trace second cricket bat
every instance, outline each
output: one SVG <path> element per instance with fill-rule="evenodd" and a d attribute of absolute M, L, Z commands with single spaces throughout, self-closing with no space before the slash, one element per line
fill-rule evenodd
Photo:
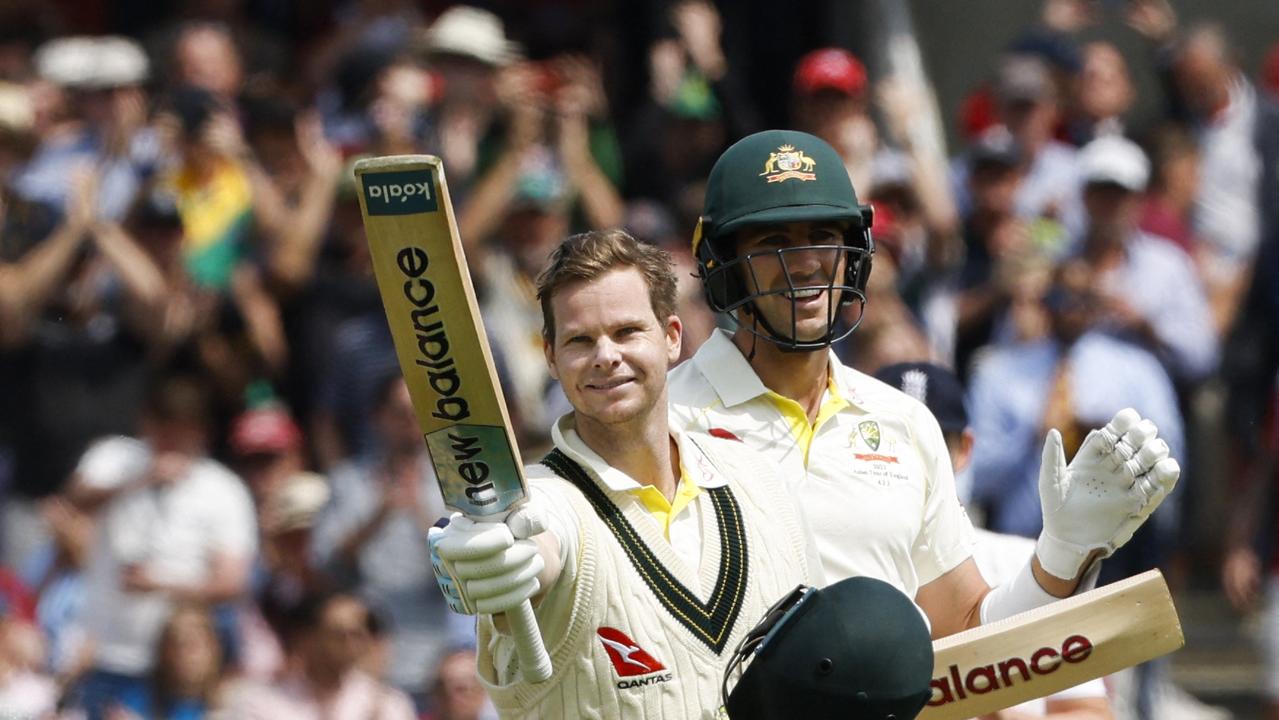
<path fill-rule="evenodd" d="M 1185 645 L 1180 622 L 1163 577 L 1157 569 L 996 622 L 936 640 L 931 700 L 918 716 L 922 720 L 965 720 L 1042 697 L 1175 651 Z"/>
<path fill-rule="evenodd" d="M 478 521 L 500 522 L 527 497 L 527 483 L 482 323 L 439 157 L 424 155 L 405 155 L 363 159 L 354 164 L 362 213 L 376 277 L 399 361 L 447 507 Z M 549 678 L 552 668 L 529 601 L 507 613 L 524 677 L 535 683 Z"/>

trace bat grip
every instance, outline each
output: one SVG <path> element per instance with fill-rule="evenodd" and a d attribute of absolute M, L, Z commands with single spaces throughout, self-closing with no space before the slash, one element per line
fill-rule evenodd
<path fill-rule="evenodd" d="M 533 683 L 544 682 L 550 678 L 553 670 L 551 661 L 540 633 L 530 601 L 526 600 L 505 613 L 514 640 L 522 674 L 527 681 Z"/>

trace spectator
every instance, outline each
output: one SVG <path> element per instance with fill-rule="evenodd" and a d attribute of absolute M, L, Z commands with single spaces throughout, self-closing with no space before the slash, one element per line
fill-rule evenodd
<path fill-rule="evenodd" d="M 283 665 L 284 653 L 276 637 L 283 613 L 308 589 L 322 586 L 309 554 L 310 528 L 316 514 L 328 497 L 328 484 L 322 477 L 307 473 L 302 433 L 286 409 L 278 404 L 268 404 L 245 411 L 232 422 L 228 442 L 235 464 L 254 501 L 262 548 L 253 572 L 253 595 L 257 602 L 243 602 L 236 610 L 239 652 L 235 662 L 242 674 L 255 679 L 274 678 Z"/>
<path fill-rule="evenodd" d="M 449 171 L 450 190 L 456 201 L 464 199 L 479 164 L 479 151 L 481 142 L 498 117 L 500 109 L 497 86 L 502 69 L 519 60 L 521 53 L 518 44 L 507 39 L 501 19 L 489 11 L 466 5 L 457 5 L 444 11 L 418 38 L 417 47 L 442 86 L 432 112 L 432 120 L 428 146 L 436 148 Z"/>
<path fill-rule="evenodd" d="M 35 626 L 8 614 L 4 608 L 0 606 L 0 711 L 15 718 L 31 718 L 40 719 L 53 717 L 58 696 L 58 688 L 55 682 L 41 671 L 45 664 L 43 639 Z"/>
<path fill-rule="evenodd" d="M 235 459 L 235 467 L 253 497 L 258 513 L 259 525 L 265 529 L 272 521 L 264 515 L 272 505 L 275 496 L 286 479 L 305 470 L 306 463 L 302 433 L 286 408 L 278 404 L 267 404 L 244 411 L 231 423 L 228 441 L 229 448 Z"/>
<path fill-rule="evenodd" d="M 1024 178 L 1015 198 L 1015 214 L 1028 221 L 1043 220 L 1056 226 L 1055 234 L 1064 237 L 1065 232 L 1083 226 L 1078 193 L 1078 172 L 1074 148 L 1053 139 L 1060 114 L 1058 90 L 1046 64 L 1037 57 L 1013 54 L 1003 57 L 998 67 L 994 89 L 1000 122 L 1013 137 L 1021 149 Z M 961 213 L 966 215 L 973 207 L 967 192 L 966 169 L 962 162 L 955 162 L 951 171 L 952 185 Z"/>
<path fill-rule="evenodd" d="M 188 604 L 176 606 L 160 634 L 156 654 L 156 663 L 149 685 L 141 687 L 141 691 L 122 695 L 109 715 L 110 720 L 142 720 L 146 718 L 164 718 L 168 720 L 203 720 L 217 715 L 224 657 L 211 612 L 201 606 Z"/>
<path fill-rule="evenodd" d="M 254 96 L 244 99 L 247 145 L 243 148 L 250 153 L 248 167 L 255 186 L 255 212 L 268 214 L 267 226 L 272 229 L 270 239 L 263 251 L 263 264 L 267 281 L 277 295 L 292 300 L 314 281 L 338 197 L 338 190 L 345 167 L 338 149 L 324 137 L 321 117 L 314 108 L 296 112 L 293 106 L 268 95 L 264 97 Z"/>
<path fill-rule="evenodd" d="M 1102 137 L 1089 144 L 1080 153 L 1088 227 L 1078 246 L 1077 256 L 1082 259 L 1100 292 L 1103 327 L 1139 344 L 1157 355 L 1175 381 L 1193 384 L 1201 381 L 1216 369 L 1218 342 L 1203 287 L 1188 256 L 1170 243 L 1154 239 L 1139 230 L 1137 224 L 1150 164 L 1141 150 L 1134 143 L 1119 137 Z"/>
<path fill-rule="evenodd" d="M 50 541 L 33 552 L 25 564 L 24 574 L 36 595 L 35 618 L 49 645 L 49 670 L 65 682 L 78 677 L 86 669 L 92 653 L 84 625 L 86 604 L 84 574 L 95 530 L 92 517 L 76 508 L 63 497 L 54 495 L 41 502 L 41 518 L 50 531 Z"/>
<path fill-rule="evenodd" d="M 83 456 L 73 478 L 69 498 L 83 509 L 98 509 L 98 535 L 90 554 L 85 593 L 95 600 L 87 607 L 86 626 L 94 645 L 94 668 L 81 684 L 82 700 L 91 720 L 96 720 L 119 697 L 145 692 L 148 677 L 156 668 L 155 650 L 164 624 L 178 601 L 221 603 L 235 600 L 245 592 L 256 539 L 251 500 L 238 478 L 224 467 L 207 457 L 209 402 L 200 383 L 181 377 L 167 377 L 152 386 L 141 420 L 139 438 L 111 437 L 97 442 Z"/>
<path fill-rule="evenodd" d="M 73 175 L 85 166 L 94 166 L 101 179 L 101 191 L 95 199 L 97 215 L 116 222 L 122 219 L 145 182 L 156 170 L 162 152 L 159 139 L 147 123 L 147 99 L 141 85 L 149 78 L 149 62 L 138 43 L 123 37 L 64 37 L 49 41 L 38 50 L 34 59 L 40 78 L 67 92 L 70 121 L 63 131 L 48 134 L 29 163 L 14 180 L 14 189 L 24 198 L 45 204 L 63 213 L 72 199 Z"/>
<path fill-rule="evenodd" d="M 372 421 L 378 385 L 388 374 L 399 372 L 393 342 L 379 298 L 375 295 L 376 305 L 338 324 L 333 330 L 331 342 L 325 349 L 328 355 L 319 369 L 321 380 L 315 394 L 315 410 L 312 426 L 320 467 L 327 471 L 347 458 L 364 456 L 376 451 L 376 434 Z"/>
<path fill-rule="evenodd" d="M 1032 234 L 1033 225 L 1015 215 L 1015 198 L 1022 179 L 1020 147 L 1008 132 L 996 130 L 982 135 L 967 152 L 968 180 L 973 206 L 964 225 L 965 256 L 957 274 L 955 291 L 956 337 L 953 362 L 960 376 L 967 379 L 979 351 L 990 343 L 1015 337 L 1017 328 L 1012 315 L 1028 303 L 1036 305 L 1047 280 L 1045 265 L 1054 248 L 1038 246 Z"/>
<path fill-rule="evenodd" d="M 377 378 L 396 363 L 385 325 L 385 314 L 373 272 L 350 162 L 339 173 L 331 213 L 324 217 L 323 237 L 308 276 L 298 275 L 296 289 L 286 284 L 280 291 L 282 316 L 290 350 L 288 371 L 279 386 L 301 425 L 306 429 L 311 453 L 319 469 L 329 468 L 348 455 L 362 453 L 368 434 L 359 429 L 369 414 L 367 406 L 371 391 L 361 377 Z M 370 364 L 364 339 L 342 340 L 346 322 L 366 328 L 369 334 L 383 333 L 386 343 L 378 345 L 379 356 Z M 282 266 L 276 268 L 276 282 L 283 280 Z M 352 352 L 361 356 L 358 362 L 348 362 Z"/>
<path fill-rule="evenodd" d="M 701 188 L 712 164 L 731 137 L 756 130 L 753 108 L 743 99 L 729 70 L 721 45 L 719 13 L 712 3 L 690 0 L 671 4 L 666 17 L 670 34 L 664 32 L 648 47 L 649 88 L 634 118 L 629 124 L 625 145 L 626 192 L 630 197 L 650 199 L 674 208 L 689 204 L 700 206 Z M 697 201 L 689 203 L 688 195 L 698 195 Z"/>
<path fill-rule="evenodd" d="M 522 63 L 506 68 L 498 79 L 497 92 L 505 114 L 505 132 L 490 162 L 482 165 L 473 191 L 459 217 L 459 229 L 469 253 L 481 258 L 512 200 L 529 183 L 550 183 L 551 196 L 574 203 L 586 228 L 614 227 L 622 222 L 624 210 L 616 186 L 621 181 L 620 152 L 615 134 L 607 119 L 607 101 L 598 64 L 588 57 L 573 55 L 560 55 L 540 63 Z M 496 239 L 510 243 L 515 239 L 507 235 Z"/>
<path fill-rule="evenodd" d="M 446 646 L 473 641 L 473 629 L 465 617 L 450 613 L 436 585 L 429 563 L 421 562 L 428 529 L 446 512 L 404 380 L 396 370 L 377 387 L 374 407 L 375 449 L 367 455 L 352 458 L 331 470 L 332 496 L 314 531 L 316 555 L 337 578 L 349 580 L 363 597 L 382 611 L 392 630 L 392 658 L 389 664 L 389 682 L 412 695 L 421 696 L 429 685 L 432 660 Z"/>
<path fill-rule="evenodd" d="M 289 614 L 306 595 L 329 590 L 333 584 L 330 577 L 314 561 L 312 550 L 314 526 L 321 512 L 330 500 L 331 492 L 328 482 L 321 476 L 306 471 L 283 478 L 261 511 L 263 536 L 263 581 L 256 593 L 258 600 L 255 609 L 267 627 L 259 629 L 273 631 L 278 638 L 286 635 Z M 262 653 L 271 659 L 278 647 L 272 638 L 261 632 L 257 638 L 262 645 L 271 645 Z"/>
<path fill-rule="evenodd" d="M 1193 204 L 1198 193 L 1199 175 L 1199 151 L 1194 140 L 1186 130 L 1174 123 L 1158 127 L 1152 134 L 1149 144 L 1152 170 L 1139 224 L 1141 230 L 1153 236 L 1170 240 L 1193 258 L 1199 257 L 1199 246 L 1192 225 Z M 1224 329 L 1220 324 L 1223 318 L 1218 312 L 1214 312 L 1220 334 L 1224 335 Z"/>
<path fill-rule="evenodd" d="M 248 720 L 321 720 L 325 718 L 376 718 L 380 720 L 411 720 L 415 715 L 407 696 L 365 673 L 359 666 L 369 648 L 368 609 L 354 596 L 337 593 L 308 596 L 295 611 L 294 629 L 287 641 L 291 658 L 290 673 L 271 689 L 243 694 L 231 708 L 231 716 Z"/>
<path fill-rule="evenodd" d="M 1264 665 L 1262 690 L 1267 718 L 1279 718 L 1279 607 L 1279 506 L 1275 505 L 1276 463 L 1279 452 L 1279 397 L 1276 393 L 1276 380 L 1279 376 L 1279 290 L 1279 236 L 1272 227 L 1260 250 L 1257 265 L 1243 305 L 1223 351 L 1222 376 L 1227 385 L 1226 414 L 1229 490 L 1231 499 L 1227 507 L 1223 555 L 1219 571 L 1221 585 L 1229 602 L 1240 613 L 1260 610 L 1262 621 L 1255 640 Z"/>
<path fill-rule="evenodd" d="M 1237 65 L 1225 30 L 1215 23 L 1203 23 L 1190 28 L 1172 49 L 1170 71 L 1176 100 L 1185 111 L 1194 129 L 1199 146 L 1200 180 L 1192 217 L 1203 250 L 1201 263 L 1206 287 L 1214 308 L 1222 308 L 1227 320 L 1220 325 L 1228 327 L 1245 291 L 1248 277 L 1247 268 L 1255 257 L 1260 240 L 1263 219 L 1275 223 L 1272 198 L 1279 187 L 1275 165 L 1279 158 L 1279 145 L 1272 138 L 1279 137 L 1279 106 L 1261 97 Z"/>
<path fill-rule="evenodd" d="M 418 720 L 479 720 L 494 716 L 495 712 L 476 674 L 476 654 L 470 648 L 455 650 L 443 655 L 439 661 L 431 694 L 431 703 L 433 710 L 422 715 Z"/>
<path fill-rule="evenodd" d="M 849 52 L 840 48 L 825 48 L 811 51 L 797 62 L 792 87 L 794 99 L 792 123 L 796 129 L 816 135 L 834 146 L 843 159 L 855 188 L 870 188 L 875 158 L 882 148 L 878 130 L 870 114 L 870 95 L 867 72 L 861 61 Z"/>
<path fill-rule="evenodd" d="M 276 191 L 251 157 L 232 111 L 216 96 L 201 88 L 183 87 L 171 94 L 163 122 L 173 136 L 178 158 L 176 166 L 164 177 L 162 187 L 173 195 L 183 228 L 182 252 L 187 274 L 195 288 L 215 293 L 221 301 L 218 310 L 236 318 L 246 343 L 221 344 L 219 357 L 204 356 L 205 364 L 217 380 L 223 398 L 240 398 L 249 382 L 260 377 L 277 377 L 282 370 L 288 354 L 277 304 L 265 291 L 260 271 L 251 259 L 257 249 L 253 241 L 255 228 L 270 240 L 279 236 L 282 219 L 278 213 L 263 210 L 280 206 Z"/>
<path fill-rule="evenodd" d="M 0 308 L 0 341 L 10 361 L 11 383 L 4 408 L 13 438 L 14 501 L 28 519 L 36 514 L 32 501 L 61 490 L 78 457 L 93 438 L 132 430 L 151 370 L 150 355 L 158 346 L 151 331 L 166 307 L 163 278 L 136 242 L 116 223 L 99 214 L 98 201 L 101 177 L 86 166 L 72 177 L 70 205 L 58 226 L 11 263 L 0 261 L 0 296 L 10 304 Z M 11 516 L 3 525 L 4 540 L 16 563 L 45 535 L 40 525 Z"/>
<path fill-rule="evenodd" d="M 1074 111 L 1068 125 L 1069 140 L 1077 146 L 1083 146 L 1093 139 L 1101 136 L 1126 134 L 1125 117 L 1137 98 L 1125 58 L 1113 44 L 1103 41 L 1094 41 L 1082 46 L 1082 67 L 1078 78 Z"/>
<path fill-rule="evenodd" d="M 217 96 L 202 88 L 182 87 L 174 91 L 161 118 L 178 154 L 176 165 L 166 180 L 166 187 L 176 198 L 184 229 L 184 254 L 191 277 L 198 285 L 225 291 L 230 285 L 233 273 L 250 252 L 249 234 L 252 229 L 254 194 L 248 175 L 238 161 L 243 154 L 243 140 L 231 107 Z"/>
<path fill-rule="evenodd" d="M 227 26 L 211 22 L 194 22 L 183 26 L 178 30 L 172 53 L 174 65 L 173 70 L 175 87 L 186 86 L 200 88 L 214 94 L 226 107 L 235 107 L 242 90 L 245 72 L 241 55 Z"/>

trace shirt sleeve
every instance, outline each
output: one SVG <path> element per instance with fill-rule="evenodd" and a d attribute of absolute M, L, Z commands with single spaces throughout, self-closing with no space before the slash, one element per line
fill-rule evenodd
<path fill-rule="evenodd" d="M 236 476 L 232 475 L 227 471 L 226 478 L 228 482 L 221 491 L 222 496 L 217 505 L 221 507 L 217 519 L 217 526 L 211 538 L 213 551 L 240 557 L 252 555 L 257 550 L 257 525 L 252 501 L 246 489 Z"/>
<path fill-rule="evenodd" d="M 547 530 L 555 536 L 558 542 L 561 569 L 555 583 L 556 588 L 572 586 L 576 579 L 579 544 L 580 522 L 567 503 L 561 498 L 556 490 L 533 479 L 530 483 L 530 496 L 536 498 L 538 503 L 547 509 Z"/>
<path fill-rule="evenodd" d="M 918 578 L 918 585 L 922 587 L 954 568 L 971 556 L 974 532 L 970 520 L 958 499 L 950 460 L 940 428 L 931 414 L 924 411 L 916 414 L 914 425 L 924 471 L 928 477 L 922 527 L 912 550 L 912 558 Z"/>

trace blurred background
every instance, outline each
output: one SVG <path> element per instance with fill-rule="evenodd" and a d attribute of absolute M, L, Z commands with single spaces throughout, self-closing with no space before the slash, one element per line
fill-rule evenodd
<path fill-rule="evenodd" d="M 1106 582 L 1158 566 L 1169 579 L 1183 616 L 1188 647 L 1170 659 L 1109 679 L 1110 718 L 1279 718 L 1279 560 L 1276 556 L 1279 336 L 1279 4 L 1196 0 L 638 1 L 443 2 L 399 0 L 181 0 L 176 2 L 0 1 L 0 718 L 479 718 L 493 713 L 474 675 L 473 624 L 446 611 L 423 556 L 426 530 L 445 513 L 399 372 L 369 263 L 350 166 L 361 156 L 421 152 L 442 156 L 490 338 L 526 460 L 538 459 L 566 402 L 544 367 L 534 281 L 551 248 L 570 232 L 618 226 L 671 252 L 679 268 L 687 356 L 723 321 L 706 310 L 688 250 L 710 165 L 729 144 L 753 131 L 783 126 L 815 133 L 839 150 L 861 201 L 874 204 L 877 250 L 865 323 L 835 352 L 868 375 L 896 362 L 924 361 L 952 370 L 964 392 L 973 461 L 957 478 L 972 519 L 997 532 L 1034 537 L 1040 529 L 1035 467 L 1047 427 L 1074 441 L 1127 405 L 1156 420 L 1185 471 L 1176 492 L 1127 548 L 1106 565 Z"/>

